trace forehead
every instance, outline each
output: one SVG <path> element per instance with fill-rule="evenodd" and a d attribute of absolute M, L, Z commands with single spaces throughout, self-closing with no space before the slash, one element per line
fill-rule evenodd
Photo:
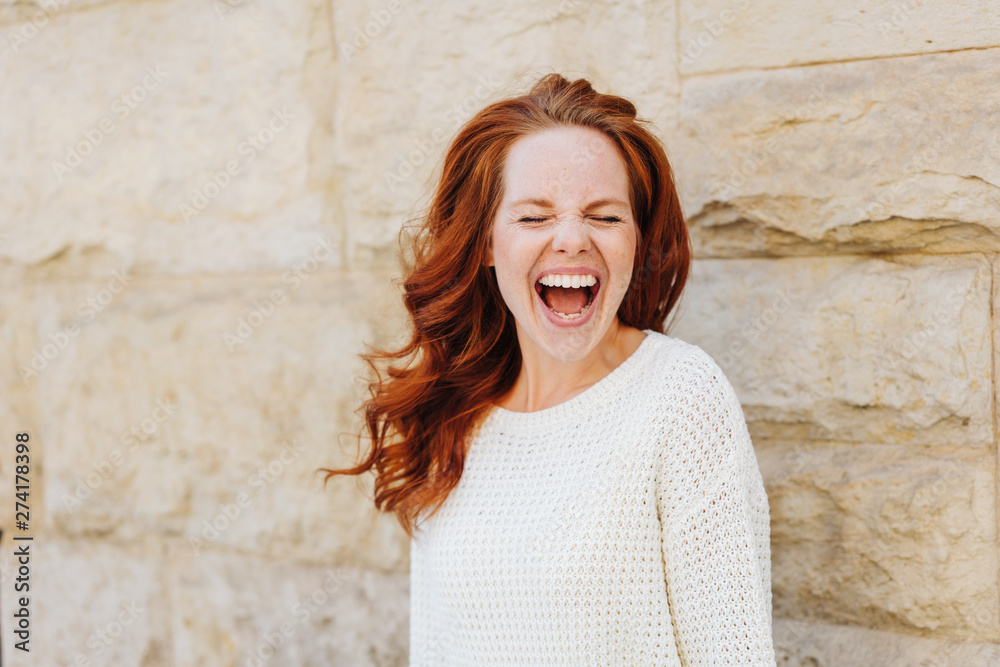
<path fill-rule="evenodd" d="M 628 200 L 628 180 L 624 162 L 615 144 L 601 132 L 590 128 L 570 126 L 549 129 L 519 138 L 510 148 L 504 168 L 505 200 L 510 202 L 529 197 L 553 201 L 581 197 L 601 198 L 610 197 Z"/>

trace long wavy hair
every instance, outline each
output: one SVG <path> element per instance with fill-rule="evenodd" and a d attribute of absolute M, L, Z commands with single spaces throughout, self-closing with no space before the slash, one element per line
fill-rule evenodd
<path fill-rule="evenodd" d="M 376 379 L 368 384 L 369 396 L 360 409 L 372 447 L 363 461 L 351 469 L 325 469 L 324 483 L 333 475 L 358 475 L 376 468 L 374 504 L 379 511 L 394 513 L 411 539 L 421 513 L 435 514 L 461 479 L 469 440 L 496 402 L 511 390 L 520 371 L 521 355 L 513 317 L 500 294 L 494 268 L 486 264 L 493 222 L 503 195 L 503 169 L 509 149 L 520 137 L 563 126 L 582 126 L 600 131 L 616 145 L 626 164 L 632 210 L 639 231 L 632 280 L 616 315 L 623 324 L 664 333 L 665 320 L 678 301 L 688 276 L 692 248 L 665 150 L 628 99 L 596 92 L 585 78 L 570 81 L 555 72 L 542 77 L 527 94 L 492 103 L 464 124 L 448 148 L 433 198 L 412 238 L 412 266 L 403 279 L 405 305 L 414 328 L 409 342 L 398 351 L 367 347 L 372 351 L 359 355 L 373 369 Z M 384 380 L 375 362 L 405 362 L 389 365 Z"/>

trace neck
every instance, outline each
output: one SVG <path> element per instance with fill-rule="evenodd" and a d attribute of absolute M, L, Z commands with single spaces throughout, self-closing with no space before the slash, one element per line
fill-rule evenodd
<path fill-rule="evenodd" d="M 520 412 L 532 412 L 549 408 L 571 399 L 608 375 L 635 351 L 646 335 L 637 329 L 621 324 L 616 317 L 598 344 L 585 356 L 577 360 L 568 361 L 554 358 L 527 338 L 519 325 L 517 330 L 522 356 L 521 370 L 513 388 L 498 404 L 509 410 Z"/>

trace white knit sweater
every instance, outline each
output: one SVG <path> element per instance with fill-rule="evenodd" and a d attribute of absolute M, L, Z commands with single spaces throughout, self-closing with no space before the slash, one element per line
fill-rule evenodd
<path fill-rule="evenodd" d="M 642 666 L 775 665 L 771 626 L 771 590 L 768 500 L 737 395 L 717 364 L 700 347 L 648 329 L 640 347 L 615 370 L 583 392 L 552 408 L 524 414 L 495 407 L 472 440 L 461 479 L 437 514 L 420 524 L 411 543 L 410 666 L 418 667 L 593 665 Z"/>

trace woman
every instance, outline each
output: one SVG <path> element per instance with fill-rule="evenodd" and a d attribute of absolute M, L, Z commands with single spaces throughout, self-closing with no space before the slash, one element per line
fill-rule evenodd
<path fill-rule="evenodd" d="M 739 401 L 717 364 L 700 348 L 663 334 L 664 321 L 679 299 L 689 271 L 690 244 L 665 152 L 626 99 L 596 93 L 588 82 L 549 74 L 526 95 L 491 104 L 464 125 L 447 152 L 439 185 L 415 242 L 413 267 L 405 280 L 405 302 L 413 323 L 412 340 L 400 351 L 361 355 L 374 367 L 373 359 L 411 360 L 373 383 L 364 410 L 372 448 L 363 464 L 330 474 L 358 474 L 376 468 L 375 503 L 380 510 L 394 512 L 411 539 L 411 665 L 775 665 L 772 641 L 768 502 Z"/>

